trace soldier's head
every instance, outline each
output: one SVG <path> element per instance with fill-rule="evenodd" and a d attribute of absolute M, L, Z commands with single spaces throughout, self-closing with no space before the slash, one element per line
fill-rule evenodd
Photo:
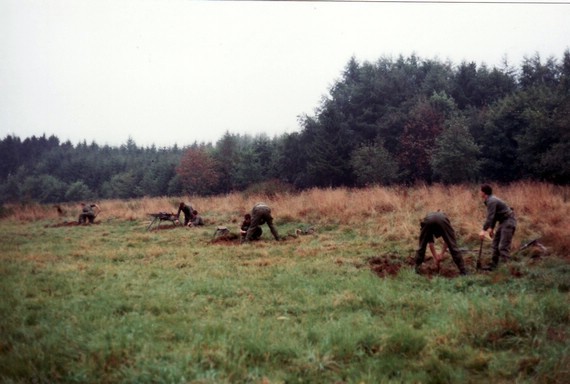
<path fill-rule="evenodd" d="M 480 188 L 480 195 L 483 200 L 486 200 L 488 196 L 491 196 L 493 192 L 492 187 L 488 184 L 482 184 Z"/>
<path fill-rule="evenodd" d="M 180 202 L 179 207 L 181 209 L 185 207 L 185 203 L 184 202 Z"/>

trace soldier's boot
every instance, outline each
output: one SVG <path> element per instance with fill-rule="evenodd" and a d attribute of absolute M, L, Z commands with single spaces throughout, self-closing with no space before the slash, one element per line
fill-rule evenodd
<path fill-rule="evenodd" d="M 464 276 L 468 274 L 468 273 L 466 269 L 464 264 L 463 259 L 457 259 L 459 260 L 454 260 L 459 270 L 460 275 Z"/>
<path fill-rule="evenodd" d="M 498 254 L 492 256 L 492 260 L 488 267 L 489 272 L 490 271 L 493 271 L 497 269 L 499 264 L 499 256 Z"/>
<path fill-rule="evenodd" d="M 422 250 L 417 250 L 415 256 L 415 271 L 417 274 L 421 274 L 421 270 L 420 268 L 425 258 L 425 254 L 420 251 Z"/>

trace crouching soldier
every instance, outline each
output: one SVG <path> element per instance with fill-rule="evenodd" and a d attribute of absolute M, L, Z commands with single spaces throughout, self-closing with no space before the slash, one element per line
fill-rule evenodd
<path fill-rule="evenodd" d="M 251 223 L 249 227 L 246 232 L 243 242 L 247 242 L 254 239 L 254 235 L 259 232 L 260 226 L 266 223 L 270 229 L 271 232 L 276 240 L 280 240 L 278 233 L 276 229 L 273 224 L 273 218 L 271 214 L 271 210 L 266 204 L 262 203 L 257 203 L 253 208 L 251 214 Z"/>
<path fill-rule="evenodd" d="M 189 226 L 202 226 L 204 225 L 204 221 L 202 217 L 199 214 L 198 216 L 198 211 L 194 210 L 192 212 L 192 218 L 190 223 Z"/>
<path fill-rule="evenodd" d="M 87 220 L 89 223 L 93 223 L 95 218 L 98 213 L 100 209 L 98 205 L 96 204 L 89 204 L 81 203 L 82 210 L 79 216 L 78 221 L 79 224 L 87 223 Z"/>
<path fill-rule="evenodd" d="M 456 241 L 455 232 L 447 216 L 441 212 L 433 212 L 426 215 L 426 217 L 421 221 L 420 226 L 419 247 L 416 252 L 415 267 L 417 273 L 419 273 L 419 269 L 425 258 L 426 248 L 429 246 L 431 253 L 438 266 L 448 248 L 452 258 L 458 268 L 461 275 L 466 275 L 467 273 L 461 253 L 457 246 Z M 438 255 L 435 249 L 434 238 L 443 238 L 443 245 L 441 253 Z"/>
<path fill-rule="evenodd" d="M 244 220 L 242 223 L 240 231 L 242 241 L 244 241 L 248 230 L 251 225 L 251 214 L 248 213 L 244 215 Z M 259 240 L 262 234 L 262 228 L 258 226 L 252 235 L 250 239 L 251 240 Z"/>

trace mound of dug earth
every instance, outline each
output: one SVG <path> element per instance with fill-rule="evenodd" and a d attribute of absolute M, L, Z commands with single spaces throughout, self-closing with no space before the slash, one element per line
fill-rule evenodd
<path fill-rule="evenodd" d="M 415 266 L 415 260 L 411 258 L 402 259 L 401 256 L 390 254 L 372 257 L 367 261 L 370 268 L 375 274 L 381 278 L 384 278 L 388 276 L 394 276 L 398 274 L 402 268 L 409 268 L 413 269 Z M 433 260 L 427 258 L 427 261 L 423 263 L 420 269 L 420 274 L 429 278 L 433 276 L 438 276 L 450 278 L 457 277 L 459 273 L 456 267 L 453 263 L 442 263 L 439 270 Z"/>
<path fill-rule="evenodd" d="M 368 258 L 368 266 L 378 277 L 383 278 L 390 276 L 396 276 L 402 268 L 408 268 L 413 269 L 415 266 L 415 261 L 413 257 L 409 257 L 404 259 L 400 256 L 393 254 L 387 254 Z M 426 261 L 421 265 L 419 273 L 423 276 L 429 278 L 436 276 L 448 278 L 454 278 L 460 276 L 457 267 L 449 257 L 442 262 L 439 269 L 431 257 L 426 256 Z M 487 274 L 491 272 L 483 270 L 477 271 L 475 267 L 476 260 L 468 255 L 464 255 L 464 261 L 470 274 L 480 273 Z M 516 265 L 509 265 L 508 268 L 509 273 L 512 277 L 519 278 L 523 276 L 524 272 Z"/>
<path fill-rule="evenodd" d="M 368 262 L 370 269 L 377 275 L 382 278 L 389 276 L 393 276 L 397 275 L 402 267 L 406 267 L 410 263 L 406 263 L 400 256 L 391 254 L 377 256 L 369 258 Z"/>

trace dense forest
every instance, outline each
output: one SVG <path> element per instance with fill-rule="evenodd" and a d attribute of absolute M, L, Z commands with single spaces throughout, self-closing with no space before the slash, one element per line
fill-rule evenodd
<path fill-rule="evenodd" d="M 528 179 L 567 185 L 570 180 L 570 51 L 566 50 L 561 60 L 554 58 L 542 59 L 538 54 L 524 59 L 517 69 L 505 62 L 500 69 L 463 61 L 460 65 L 416 57 L 381 58 L 375 62 L 359 62 L 352 57 L 313 114 L 300 117 L 300 131 L 275 137 L 239 135 L 228 132 L 215 143 L 197 143 L 181 148 L 176 145 L 168 148 L 140 147 L 131 139 L 119 147 L 101 146 L 94 142 L 74 145 L 51 136 L 25 138 L 9 135 L 0 141 L 0 202 L 34 202 L 47 203 L 114 198 L 124 199 L 151 196 L 211 195 L 258 188 L 299 189 L 343 186 L 354 187 L 377 184 L 452 183 L 482 181 L 507 182 Z"/>

